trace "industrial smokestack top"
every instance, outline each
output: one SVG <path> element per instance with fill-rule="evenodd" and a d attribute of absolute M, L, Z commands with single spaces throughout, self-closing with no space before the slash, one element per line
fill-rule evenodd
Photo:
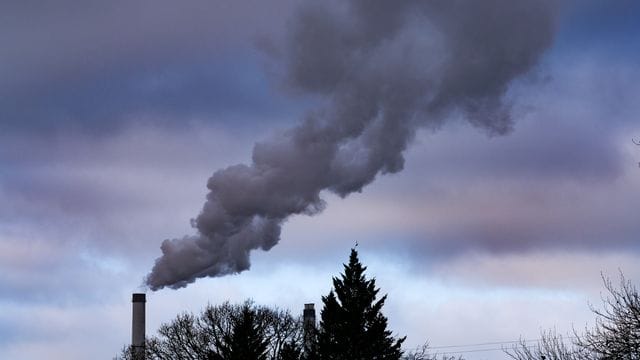
<path fill-rule="evenodd" d="M 309 326 L 310 325 L 314 327 L 315 327 L 315 311 L 314 304 L 312 303 L 307 303 L 309 304 L 304 304 L 303 317 L 305 326 Z"/>
<path fill-rule="evenodd" d="M 303 321 L 304 341 L 305 349 L 309 349 L 312 347 L 313 343 L 316 326 L 316 320 L 314 304 L 309 302 L 308 304 L 304 304 L 303 317 Z"/>
<path fill-rule="evenodd" d="M 144 354 L 145 336 L 145 312 L 146 294 L 142 293 L 134 293 L 132 296 L 132 339 L 131 344 L 136 355 L 136 358 L 142 358 Z"/>

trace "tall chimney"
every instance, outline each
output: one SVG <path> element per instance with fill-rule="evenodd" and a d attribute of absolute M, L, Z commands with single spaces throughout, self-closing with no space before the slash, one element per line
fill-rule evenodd
<path fill-rule="evenodd" d="M 304 342 L 305 349 L 310 349 L 314 341 L 315 332 L 316 326 L 316 318 L 315 311 L 313 302 L 308 304 L 304 304 L 303 317 Z"/>
<path fill-rule="evenodd" d="M 132 340 L 131 342 L 133 354 L 135 359 L 144 359 L 145 332 L 145 312 L 146 294 L 142 293 L 134 293 L 132 296 Z"/>

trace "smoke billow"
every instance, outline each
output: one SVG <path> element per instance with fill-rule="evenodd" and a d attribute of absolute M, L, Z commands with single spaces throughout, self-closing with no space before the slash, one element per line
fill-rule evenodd
<path fill-rule="evenodd" d="M 293 214 L 317 214 L 326 206 L 320 196 L 321 191 L 327 190 L 344 197 L 372 182 L 378 174 L 394 173 L 403 169 L 403 154 L 418 127 L 436 128 L 449 117 L 461 117 L 492 134 L 503 134 L 509 131 L 512 121 L 504 95 L 512 80 L 532 69 L 553 39 L 557 6 L 554 1 L 506 0 L 476 1 L 437 0 L 352 0 L 339 2 L 311 2 L 300 7 L 290 25 L 283 61 L 287 83 L 297 92 L 322 97 L 324 106 L 309 113 L 301 124 L 270 140 L 254 145 L 251 165 L 236 165 L 215 172 L 206 185 L 210 191 L 201 213 L 192 221 L 199 234 L 163 241 L 162 252 L 145 282 L 152 289 L 183 287 L 201 277 L 238 273 L 250 268 L 249 253 L 258 248 L 268 250 L 278 242 L 283 222 Z"/>

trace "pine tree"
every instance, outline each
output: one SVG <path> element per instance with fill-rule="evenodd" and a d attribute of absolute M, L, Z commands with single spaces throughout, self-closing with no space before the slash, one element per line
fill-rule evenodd
<path fill-rule="evenodd" d="M 302 356 L 302 350 L 300 346 L 294 342 L 288 342 L 283 345 L 278 356 L 278 360 L 300 360 Z"/>
<path fill-rule="evenodd" d="M 226 344 L 221 350 L 220 358 L 227 360 L 267 360 L 267 351 L 268 341 L 265 339 L 264 332 L 257 320 L 255 312 L 246 303 L 240 314 L 234 319 L 233 330 L 230 336 L 227 337 Z"/>
<path fill-rule="evenodd" d="M 405 338 L 395 339 L 387 328 L 387 318 L 380 312 L 386 299 L 386 294 L 376 301 L 379 290 L 375 285 L 375 279 L 366 279 L 364 273 L 366 269 L 359 261 L 357 251 L 352 248 L 348 265 L 344 265 L 344 272 L 340 278 L 334 277 L 333 281 L 334 289 L 326 296 L 322 298 L 323 306 L 317 340 L 317 353 L 319 360 L 397 360 L 401 358 L 402 354 L 401 346 Z"/>

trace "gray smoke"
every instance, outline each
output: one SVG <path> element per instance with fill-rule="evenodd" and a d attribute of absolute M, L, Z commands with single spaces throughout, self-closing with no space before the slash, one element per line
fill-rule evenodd
<path fill-rule="evenodd" d="M 284 59 L 287 83 L 297 92 L 317 96 L 324 105 L 307 115 L 302 123 L 274 138 L 254 145 L 251 165 L 236 165 L 215 172 L 206 185 L 210 191 L 201 213 L 192 221 L 199 234 L 163 241 L 162 252 L 145 282 L 152 290 L 183 287 L 201 277 L 238 273 L 250 268 L 249 253 L 258 248 L 268 250 L 278 243 L 283 222 L 293 214 L 317 214 L 325 207 L 319 193 L 326 189 L 343 197 L 359 191 L 379 174 L 394 173 L 402 170 L 404 163 L 403 153 L 419 127 L 437 128 L 447 118 L 463 118 L 492 134 L 505 134 L 512 125 L 509 108 L 503 97 L 512 80 L 532 69 L 553 39 L 557 6 L 553 1 L 509 0 L 474 1 L 436 0 L 352 0 L 336 2 L 310 2 L 300 7 L 291 23 Z"/>

